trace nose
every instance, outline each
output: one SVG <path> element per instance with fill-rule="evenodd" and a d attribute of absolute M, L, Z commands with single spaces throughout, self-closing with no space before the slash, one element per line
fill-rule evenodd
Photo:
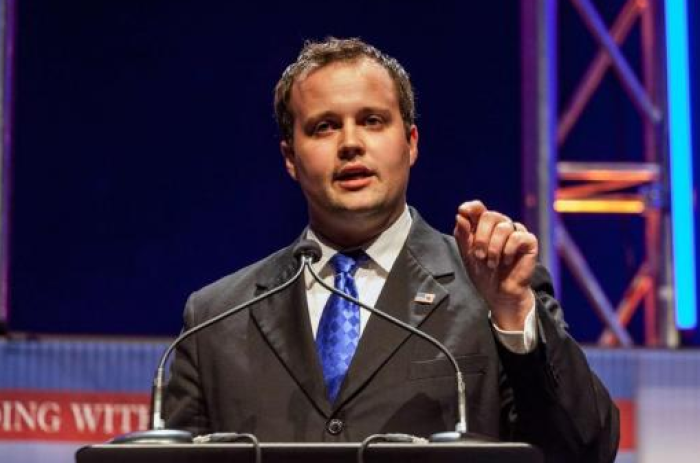
<path fill-rule="evenodd" d="M 341 131 L 341 137 L 339 143 L 339 157 L 346 159 L 361 155 L 364 153 L 364 143 L 359 128 L 353 123 L 345 123 Z"/>

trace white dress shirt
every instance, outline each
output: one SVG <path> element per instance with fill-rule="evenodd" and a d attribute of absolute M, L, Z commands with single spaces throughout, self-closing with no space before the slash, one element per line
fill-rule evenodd
<path fill-rule="evenodd" d="M 412 221 L 407 205 L 401 216 L 364 249 L 369 258 L 358 267 L 354 277 L 360 301 L 367 305 L 374 307 L 392 268 L 409 235 Z M 526 353 L 534 350 L 537 342 L 537 329 L 536 312 L 533 306 L 526 319 L 524 331 L 503 331 L 492 322 L 501 343 L 510 350 L 516 353 Z M 309 313 L 313 334 L 315 338 L 323 311 L 330 293 L 317 282 L 307 270 L 304 275 Z M 319 238 L 310 227 L 307 231 L 307 238 L 319 244 L 322 252 L 320 260 L 311 266 L 330 287 L 334 285 L 334 271 L 328 261 L 340 250 Z M 368 310 L 360 309 L 360 334 L 362 334 L 371 314 Z"/>

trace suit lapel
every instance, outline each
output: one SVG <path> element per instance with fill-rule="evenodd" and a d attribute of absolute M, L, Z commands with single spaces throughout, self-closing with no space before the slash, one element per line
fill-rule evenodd
<path fill-rule="evenodd" d="M 410 333 L 385 321 L 378 316 L 372 315 L 364 331 L 347 375 L 335 404 L 331 405 L 327 398 L 325 385 L 309 319 L 304 280 L 300 278 L 297 282 L 285 290 L 257 304 L 251 311 L 251 315 L 268 343 L 285 367 L 320 413 L 328 417 L 359 393 L 375 374 L 409 338 Z M 433 229 L 422 220 L 416 211 L 412 209 L 413 225 L 407 241 L 394 264 L 377 303 L 377 308 L 415 327 L 419 327 L 444 301 L 449 293 L 438 280 L 454 273 L 454 255 L 443 235 Z M 270 259 L 258 274 L 258 295 L 284 282 L 294 274 L 297 264 L 293 256 L 294 243 Z M 418 293 L 435 296 L 430 303 L 415 301 Z"/>
<path fill-rule="evenodd" d="M 330 405 L 326 396 L 325 386 L 310 324 L 303 276 L 289 288 L 262 301 L 252 309 L 251 314 L 265 339 L 288 371 L 318 410 L 326 417 L 330 416 Z M 284 282 L 292 276 L 297 268 L 297 264 L 289 247 L 281 253 L 280 259 L 274 259 L 268 267 L 269 273 L 263 272 L 258 284 L 258 293 L 262 293 Z"/>
<path fill-rule="evenodd" d="M 430 314 L 438 308 L 448 295 L 448 291 L 439 283 L 438 278 L 453 274 L 454 270 L 447 264 L 451 259 L 440 259 L 446 251 L 446 243 L 436 243 L 435 239 L 442 239 L 441 235 L 428 226 L 413 210 L 414 224 L 406 244 L 401 251 L 394 264 L 377 303 L 378 309 L 414 327 L 419 327 Z M 338 409 L 355 396 L 383 365 L 389 361 L 393 355 L 410 336 L 409 332 L 392 324 L 376 315 L 372 315 L 362 335 L 356 352 L 334 408 Z M 425 300 L 417 302 L 415 297 L 420 293 L 434 296 L 429 304 Z"/>

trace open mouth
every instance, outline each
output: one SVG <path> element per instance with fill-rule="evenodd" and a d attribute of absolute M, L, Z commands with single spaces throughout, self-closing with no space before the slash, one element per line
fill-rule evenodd
<path fill-rule="evenodd" d="M 344 168 L 339 172 L 334 175 L 334 179 L 342 181 L 347 180 L 351 180 L 364 178 L 369 177 L 375 174 L 369 169 L 363 166 L 353 166 Z"/>
<path fill-rule="evenodd" d="M 334 175 L 334 180 L 339 183 L 343 187 L 349 189 L 357 189 L 366 186 L 374 175 L 374 172 L 363 166 L 349 166 L 342 169 Z"/>

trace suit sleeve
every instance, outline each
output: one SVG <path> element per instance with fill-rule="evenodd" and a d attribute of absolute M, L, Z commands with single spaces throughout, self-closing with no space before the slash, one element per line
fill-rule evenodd
<path fill-rule="evenodd" d="M 176 350 L 170 370 L 171 374 L 167 386 L 164 399 L 164 412 L 166 427 L 190 431 L 195 435 L 210 433 L 210 425 L 204 398 L 198 364 L 197 335 L 183 341 Z M 194 315 L 195 295 L 191 295 L 187 303 L 184 314 L 184 325 L 183 332 L 196 325 Z"/>
<path fill-rule="evenodd" d="M 550 278 L 544 267 L 538 266 L 532 283 L 537 297 L 536 307 L 539 326 L 539 344 L 534 352 L 522 355 L 513 353 L 499 344 L 499 354 L 504 372 L 502 396 L 508 409 L 504 414 L 510 428 L 508 437 L 529 442 L 543 450 L 547 462 L 593 462 L 606 463 L 614 461 L 619 443 L 619 414 L 605 387 L 596 375 L 591 371 L 583 352 L 567 332 L 561 307 L 554 297 Z"/>

